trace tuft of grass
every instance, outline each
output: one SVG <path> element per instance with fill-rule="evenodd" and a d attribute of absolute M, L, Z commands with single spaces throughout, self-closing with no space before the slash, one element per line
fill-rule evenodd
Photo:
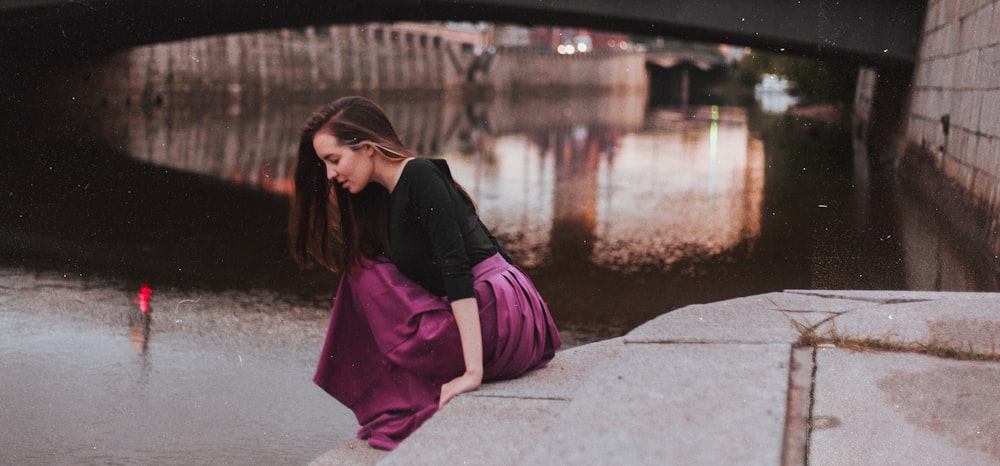
<path fill-rule="evenodd" d="M 906 342 L 896 341 L 888 334 L 881 337 L 852 337 L 840 334 L 833 322 L 827 331 L 822 334 L 818 333 L 816 327 L 805 323 L 792 320 L 791 325 L 800 334 L 796 343 L 796 347 L 827 347 L 831 346 L 861 352 L 886 352 L 919 354 L 954 360 L 973 361 L 1000 362 L 1000 353 L 993 347 L 989 353 L 974 350 L 970 343 L 968 349 L 959 349 L 947 344 L 933 340 L 929 342 Z"/>

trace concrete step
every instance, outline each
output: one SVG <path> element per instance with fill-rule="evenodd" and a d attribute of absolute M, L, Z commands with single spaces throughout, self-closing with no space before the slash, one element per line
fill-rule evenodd
<path fill-rule="evenodd" d="M 480 390 L 458 397 L 431 419 L 379 464 L 390 465 L 419 464 L 454 464 L 507 465 L 523 463 L 525 456 L 538 448 L 552 426 L 569 406 L 579 390 L 588 384 L 594 371 L 619 358 L 624 349 L 623 341 L 619 338 L 561 351 L 546 368 L 532 372 L 518 379 L 483 385 Z"/>
<path fill-rule="evenodd" d="M 785 427 L 791 347 L 787 344 L 624 344 L 618 358 L 606 361 L 596 369 L 531 451 L 515 464 L 536 465 L 569 464 L 577 465 L 602 464 L 655 465 L 672 464 L 780 464 Z"/>
<path fill-rule="evenodd" d="M 800 291 L 771 293 L 679 309 L 648 322 L 623 337 L 561 351 L 548 367 L 516 380 L 486 384 L 480 390 L 457 398 L 390 454 L 369 449 L 362 442 L 352 442 L 328 453 L 319 465 L 422 464 L 544 465 L 555 464 L 864 464 L 897 462 L 911 464 L 995 464 L 1000 457 L 1000 406 L 992 389 L 1000 383 L 997 349 L 1000 345 L 1000 294 L 879 291 Z M 854 350 L 851 342 L 871 340 L 941 350 L 936 358 L 907 349 L 905 354 L 870 349 Z M 811 334 L 828 339 L 817 347 L 797 348 L 799 337 Z M 948 356 L 948 349 L 983 358 L 975 362 Z"/>
<path fill-rule="evenodd" d="M 341 445 L 313 461 L 309 466 L 367 466 L 375 464 L 457 464 L 504 465 L 515 464 L 527 453 L 566 407 L 594 369 L 601 367 L 604 361 L 618 357 L 623 347 L 622 338 L 618 338 L 560 351 L 545 369 L 531 372 L 518 379 L 485 384 L 477 391 L 456 398 L 427 422 L 392 453 L 373 449 L 364 441 L 354 440 Z"/>
<path fill-rule="evenodd" d="M 916 354 L 858 352 L 840 348 L 822 348 L 817 351 L 817 371 L 810 454 L 810 465 L 890 464 L 925 465 L 1000 465 L 1000 398 L 995 390 L 1000 383 L 1000 364 L 995 362 L 961 361 Z"/>

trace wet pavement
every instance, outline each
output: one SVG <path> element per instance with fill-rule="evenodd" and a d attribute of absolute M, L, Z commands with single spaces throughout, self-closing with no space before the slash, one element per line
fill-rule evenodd
<path fill-rule="evenodd" d="M 0 389 L 0 465 L 144 464 L 304 464 L 327 449 L 330 443 L 350 439 L 356 429 L 353 415 L 312 384 L 311 377 L 328 316 L 326 309 L 298 304 L 273 291 L 248 289 L 241 292 L 213 292 L 160 287 L 153 289 L 147 314 L 139 308 L 138 287 L 126 283 L 7 268 L 0 270 L 0 361 L 4 376 Z"/>
<path fill-rule="evenodd" d="M 997 464 L 1000 460 L 1000 399 L 994 389 L 1000 381 L 1000 294 L 829 290 L 789 290 L 682 308 L 649 322 L 622 337 L 561 351 L 548 367 L 512 381 L 487 384 L 478 391 L 456 398 L 393 452 L 377 451 L 355 439 L 316 458 L 312 466 L 385 464 L 820 464 Z M 897 346 L 898 352 L 876 348 L 876 342 Z M 803 345 L 802 335 L 813 336 L 812 345 Z"/>

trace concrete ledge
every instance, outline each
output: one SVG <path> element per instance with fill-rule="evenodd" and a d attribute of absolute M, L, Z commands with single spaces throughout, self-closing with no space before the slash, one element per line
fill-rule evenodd
<path fill-rule="evenodd" d="M 708 304 L 688 306 L 663 315 L 627 334 L 624 339 L 629 343 L 646 342 L 674 343 L 689 342 L 735 343 L 794 343 L 800 335 L 795 323 L 800 323 L 812 327 L 841 313 L 875 305 L 871 302 L 847 299 L 821 297 L 791 293 L 769 293 Z"/>
<path fill-rule="evenodd" d="M 674 464 L 779 464 L 784 429 L 789 355 L 789 345 L 628 344 L 621 359 L 607 361 L 590 379 L 521 464 L 661 464 L 665 461 Z"/>
<path fill-rule="evenodd" d="M 915 354 L 868 354 L 836 349 L 819 349 L 817 357 L 816 391 L 810 454 L 810 465 L 884 464 L 937 465 L 943 464 L 994 465 L 1000 463 L 1000 402 L 995 390 L 1000 383 L 1000 364 L 948 360 Z"/>
<path fill-rule="evenodd" d="M 371 448 L 366 441 L 358 439 L 353 439 L 327 452 L 310 463 L 310 466 L 366 466 L 376 464 L 387 456 L 390 452 Z"/>
<path fill-rule="evenodd" d="M 856 338 L 879 338 L 892 342 L 933 344 L 962 351 L 970 351 L 988 354 L 1000 352 L 1000 302 L 994 294 L 942 294 L 935 299 L 895 302 L 865 308 L 843 314 L 816 329 L 820 336 L 829 333 Z"/>
<path fill-rule="evenodd" d="M 901 341 L 927 342 L 996 356 L 1000 342 L 1000 294 L 833 290 L 794 290 L 689 306 L 656 318 L 622 337 L 561 351 L 548 367 L 515 380 L 486 384 L 480 390 L 457 398 L 392 453 L 376 452 L 355 441 L 328 453 L 313 465 L 342 464 L 624 464 L 861 464 L 898 462 L 910 464 L 995 464 L 1000 461 L 1000 406 L 991 388 L 1000 385 L 1000 363 L 958 361 L 914 354 L 855 352 L 822 345 L 818 348 L 797 346 L 803 332 L 830 332 L 849 337 L 883 336 Z"/>
<path fill-rule="evenodd" d="M 537 445 L 540 436 L 545 435 L 569 402 L 565 400 L 477 397 L 458 397 L 423 426 L 380 464 L 391 465 L 426 464 L 464 464 L 504 466 L 523 463 L 523 458 L 528 451 Z"/>

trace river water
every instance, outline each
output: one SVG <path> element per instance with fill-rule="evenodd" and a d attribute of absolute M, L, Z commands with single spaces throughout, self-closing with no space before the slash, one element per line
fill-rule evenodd
<path fill-rule="evenodd" d="M 81 112 L 48 127 L 8 128 L 0 228 L 0 360 L 4 370 L 0 390 L 0 464 L 302 464 L 351 437 L 356 426 L 351 414 L 310 383 L 336 278 L 319 271 L 298 271 L 287 257 L 284 219 L 298 128 L 330 95 L 309 103 L 286 102 L 277 96 L 264 104 L 206 108 L 150 107 Z M 466 102 L 430 98 L 382 100 L 406 142 L 423 154 L 448 159 L 455 176 L 476 199 L 484 221 L 544 293 L 569 347 L 615 336 L 681 306 L 785 289 L 997 290 L 997 273 L 958 243 L 923 202 L 901 189 L 895 180 L 858 162 L 846 124 L 828 123 L 761 111 L 762 106 L 701 105 L 649 108 L 644 95 L 587 95 Z M 152 289 L 151 312 L 141 313 L 137 293 L 144 283 Z"/>

